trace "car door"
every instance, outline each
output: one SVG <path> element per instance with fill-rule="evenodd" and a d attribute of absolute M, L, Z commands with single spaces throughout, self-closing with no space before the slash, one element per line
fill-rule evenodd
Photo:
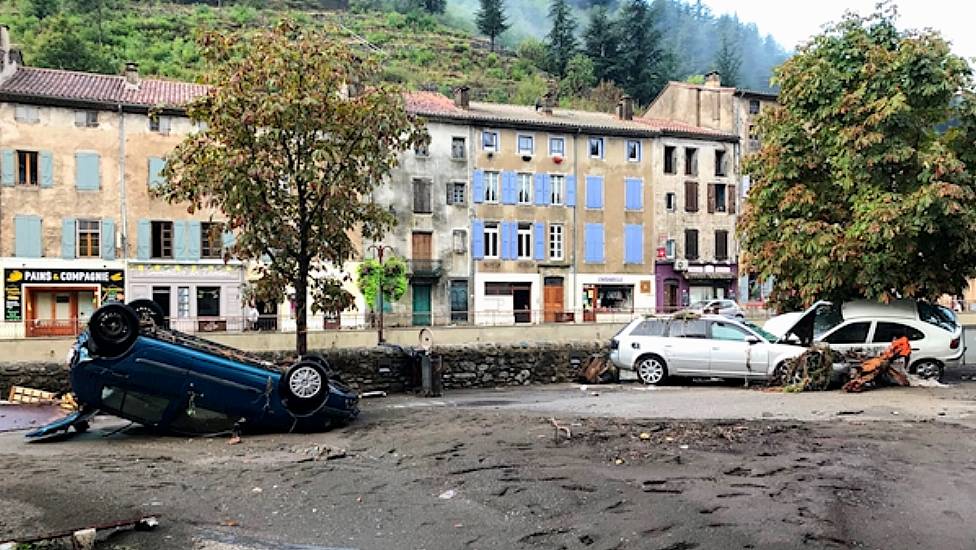
<path fill-rule="evenodd" d="M 711 321 L 709 329 L 710 373 L 714 376 L 733 376 L 744 377 L 750 375 L 765 375 L 768 360 L 767 356 L 768 351 L 760 339 L 743 328 L 731 322 L 717 321 Z M 750 343 L 750 337 L 761 341 Z"/>
<path fill-rule="evenodd" d="M 819 340 L 829 344 L 831 349 L 842 352 L 850 351 L 869 352 L 868 347 L 870 333 L 873 323 L 870 321 L 861 320 L 857 321 L 849 321 L 841 324 L 827 332 Z"/>
<path fill-rule="evenodd" d="M 709 373 L 710 352 L 707 336 L 707 321 L 703 319 L 673 319 L 670 323 L 668 337 L 664 339 L 665 358 L 671 373 L 698 373 L 705 374 Z"/>
<path fill-rule="evenodd" d="M 911 349 L 913 353 L 920 351 L 925 344 L 925 334 L 921 331 L 913 327 L 902 323 L 885 321 L 878 321 L 875 325 L 870 347 L 873 354 L 879 354 L 889 347 L 894 340 L 901 337 L 908 337 L 911 344 Z"/>
<path fill-rule="evenodd" d="M 620 340 L 618 348 L 618 356 L 621 364 L 633 365 L 636 359 L 645 353 L 660 353 L 659 345 L 663 339 L 667 326 L 667 319 L 646 319 L 634 325 L 630 333 Z"/>

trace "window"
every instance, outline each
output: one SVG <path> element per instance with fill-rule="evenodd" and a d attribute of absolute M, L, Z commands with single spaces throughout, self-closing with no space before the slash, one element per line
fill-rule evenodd
<path fill-rule="evenodd" d="M 483 148 L 485 151 L 496 152 L 499 150 L 499 137 L 497 132 L 493 131 L 483 131 L 482 136 Z"/>
<path fill-rule="evenodd" d="M 220 315 L 220 287 L 197 287 L 196 293 L 197 307 L 197 317 L 215 317 Z"/>
<path fill-rule="evenodd" d="M 550 175 L 551 189 L 550 204 L 555 205 L 561 205 L 563 202 L 563 190 L 565 183 L 565 176 L 561 175 Z"/>
<path fill-rule="evenodd" d="M 712 212 L 717 212 L 722 213 L 726 212 L 728 203 L 727 199 L 726 186 L 725 184 L 711 184 L 711 199 L 710 204 Z"/>
<path fill-rule="evenodd" d="M 86 257 L 100 257 L 100 230 L 101 222 L 97 220 L 78 220 L 76 228 L 77 235 L 76 239 L 77 257 L 81 258 Z"/>
<path fill-rule="evenodd" d="M 760 101 L 756 99 L 749 100 L 749 114 L 759 114 L 761 110 L 761 106 Z"/>
<path fill-rule="evenodd" d="M 429 143 L 425 143 L 423 144 L 419 144 L 415 146 L 414 150 L 415 156 L 423 158 L 429 157 Z"/>
<path fill-rule="evenodd" d="M 149 127 L 150 131 L 169 135 L 171 127 L 171 117 L 165 116 L 160 116 L 151 116 L 149 120 Z"/>
<path fill-rule="evenodd" d="M 563 233 L 563 226 L 559 224 L 550 224 L 549 229 L 549 257 L 553 260 L 562 260 L 564 252 Z"/>
<path fill-rule="evenodd" d="M 463 182 L 453 182 L 448 184 L 448 204 L 453 205 L 466 205 L 466 184 Z"/>
<path fill-rule="evenodd" d="M 898 323 L 886 322 L 877 322 L 872 342 L 877 343 L 890 343 L 894 340 L 901 337 L 908 337 L 910 341 L 915 341 L 924 339 L 924 334 L 920 331 L 912 327 Z"/>
<path fill-rule="evenodd" d="M 167 286 L 154 286 L 152 289 L 152 301 L 156 303 L 163 312 L 164 318 L 170 319 L 171 315 L 171 287 Z"/>
<path fill-rule="evenodd" d="M 518 195 L 517 199 L 519 204 L 531 204 L 532 200 L 532 196 L 533 178 L 532 174 L 524 173 L 520 173 L 518 176 Z"/>
<path fill-rule="evenodd" d="M 154 424 L 161 421 L 165 412 L 169 408 L 170 400 L 165 398 L 132 391 L 125 391 L 117 387 L 103 385 L 101 398 L 107 408 L 117 410 L 129 418 L 137 419 L 140 423 Z"/>
<path fill-rule="evenodd" d="M 152 249 L 151 254 L 152 258 L 173 258 L 173 223 L 168 221 L 152 221 L 151 226 Z"/>
<path fill-rule="evenodd" d="M 628 336 L 664 336 L 667 329 L 667 321 L 664 319 L 649 319 L 637 324 Z"/>
<path fill-rule="evenodd" d="M 466 251 L 467 233 L 464 229 L 454 229 L 452 235 L 454 252 L 461 254 Z"/>
<path fill-rule="evenodd" d="M 532 155 L 534 152 L 534 137 L 530 135 L 518 135 L 518 153 L 524 155 Z"/>
<path fill-rule="evenodd" d="M 711 325 L 711 338 L 715 340 L 745 342 L 750 335 L 739 328 L 735 326 L 720 322 L 713 322 Z"/>
<path fill-rule="evenodd" d="M 432 184 L 430 180 L 424 179 L 414 179 L 412 183 L 413 187 L 413 213 L 432 213 L 431 202 L 431 188 Z"/>
<path fill-rule="evenodd" d="M 725 150 L 715 150 L 715 176 L 723 177 L 727 175 L 727 171 L 726 160 L 727 155 Z"/>
<path fill-rule="evenodd" d="M 80 110 L 75 112 L 75 125 L 78 127 L 87 127 L 91 128 L 98 127 L 98 111 L 92 110 Z"/>
<path fill-rule="evenodd" d="M 952 312 L 938 306 L 924 302 L 917 302 L 917 307 L 920 320 L 925 322 L 942 328 L 951 332 L 954 332 L 958 326 L 957 320 L 952 313 Z"/>
<path fill-rule="evenodd" d="M 841 327 L 823 339 L 830 344 L 861 344 L 866 343 L 870 322 L 858 322 Z"/>
<path fill-rule="evenodd" d="M 698 174 L 697 157 L 697 148 L 685 148 L 685 175 L 691 176 L 695 176 Z"/>
<path fill-rule="evenodd" d="M 218 222 L 201 222 L 201 258 L 222 258 L 222 234 L 223 224 Z"/>
<path fill-rule="evenodd" d="M 707 321 L 700 319 L 693 320 L 671 321 L 669 335 L 672 337 L 697 338 L 707 338 Z"/>
<path fill-rule="evenodd" d="M 561 137 L 551 137 L 549 140 L 549 154 L 553 156 L 565 156 L 565 139 Z"/>
<path fill-rule="evenodd" d="M 485 282 L 485 295 L 506 296 L 512 295 L 513 291 L 511 283 L 489 282 Z"/>
<path fill-rule="evenodd" d="M 627 160 L 633 162 L 639 162 L 641 159 L 641 144 L 639 140 L 629 140 L 626 142 Z"/>
<path fill-rule="evenodd" d="M 728 260 L 728 230 L 715 230 L 715 260 Z"/>
<path fill-rule="evenodd" d="M 698 182 L 687 181 L 685 184 L 685 212 L 698 212 Z"/>
<path fill-rule="evenodd" d="M 673 192 L 668 192 L 665 196 L 665 201 L 666 211 L 670 212 L 674 212 L 676 208 L 676 194 Z"/>
<path fill-rule="evenodd" d="M 38 152 L 34 151 L 21 151 L 17 150 L 17 173 L 18 177 L 16 182 L 18 185 L 31 186 L 38 186 L 38 173 L 39 169 Z"/>
<path fill-rule="evenodd" d="M 592 136 L 589 140 L 589 153 L 591 158 L 595 158 L 604 159 L 604 138 L 593 138 Z"/>
<path fill-rule="evenodd" d="M 489 222 L 484 224 L 484 249 L 483 258 L 496 259 L 499 257 L 499 224 L 496 222 Z"/>
<path fill-rule="evenodd" d="M 525 260 L 532 259 L 532 223 L 519 223 L 517 231 L 517 255 L 519 259 Z"/>
<path fill-rule="evenodd" d="M 676 258 L 676 243 L 675 239 L 668 239 L 665 243 L 665 254 L 666 258 L 671 259 Z"/>
<path fill-rule="evenodd" d="M 17 122 L 30 123 L 39 123 L 39 111 L 36 106 L 16 104 L 15 109 L 15 119 Z"/>
<path fill-rule="evenodd" d="M 685 229 L 685 258 L 689 260 L 694 260 L 698 258 L 698 230 L 694 229 Z"/>
<path fill-rule="evenodd" d="M 676 147 L 672 146 L 664 146 L 664 174 L 677 174 L 676 161 Z"/>
<path fill-rule="evenodd" d="M 497 172 L 484 172 L 484 202 L 491 203 L 498 203 L 499 185 L 499 178 L 500 174 Z"/>
<path fill-rule="evenodd" d="M 177 298 L 177 314 L 179 318 L 190 318 L 190 291 L 189 287 L 178 287 Z"/>
<path fill-rule="evenodd" d="M 452 137 L 452 141 L 451 158 L 454 160 L 466 160 L 466 141 L 464 137 Z"/>

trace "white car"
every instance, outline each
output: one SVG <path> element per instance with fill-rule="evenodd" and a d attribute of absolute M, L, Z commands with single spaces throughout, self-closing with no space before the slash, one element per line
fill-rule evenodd
<path fill-rule="evenodd" d="M 781 343 L 778 338 L 749 322 L 716 315 L 697 316 L 649 317 L 635 320 L 613 337 L 610 344 L 610 359 L 619 369 L 634 370 L 642 383 L 655 385 L 663 383 L 668 377 L 709 377 L 765 380 L 773 376 L 786 360 L 801 355 L 806 349 L 796 345 Z"/>
<path fill-rule="evenodd" d="M 718 313 L 719 315 L 730 318 L 744 319 L 745 315 L 742 309 L 735 301 L 726 299 L 714 299 L 712 300 L 704 300 L 696 302 L 687 307 L 684 311 L 696 312 L 700 314 Z"/>
<path fill-rule="evenodd" d="M 875 356 L 888 347 L 895 338 L 907 335 L 913 348 L 908 370 L 924 378 L 942 379 L 945 367 L 959 366 L 966 348 L 962 345 L 962 328 L 953 312 L 937 305 L 909 300 L 899 300 L 886 304 L 860 300 L 844 303 L 839 309 L 828 302 L 819 302 L 814 305 L 815 315 L 801 323 L 796 321 L 805 313 L 789 313 L 771 318 L 763 326 L 766 331 L 784 340 L 806 345 L 811 341 L 826 342 L 831 348 L 841 352 L 850 350 L 861 351 Z"/>

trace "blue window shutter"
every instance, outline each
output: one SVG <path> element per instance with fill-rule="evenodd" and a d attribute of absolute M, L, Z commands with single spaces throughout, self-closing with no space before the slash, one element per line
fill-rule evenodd
<path fill-rule="evenodd" d="M 640 264 L 644 263 L 643 256 L 643 226 L 639 224 L 629 224 L 625 226 L 625 263 L 632 264 Z"/>
<path fill-rule="evenodd" d="M 595 209 L 599 209 L 603 208 L 603 178 L 600 176 L 586 176 L 586 208 Z"/>
<path fill-rule="evenodd" d="M 472 220 L 471 231 L 471 239 L 472 257 L 477 260 L 483 259 L 484 255 L 484 221 L 476 219 Z"/>
<path fill-rule="evenodd" d="M 534 259 L 538 261 L 542 261 L 546 259 L 545 246 L 545 223 L 541 222 L 535 222 L 533 227 L 534 247 Z"/>
<path fill-rule="evenodd" d="M 178 260 L 189 260 L 189 254 L 187 234 L 188 223 L 183 221 L 173 221 L 173 259 Z"/>
<path fill-rule="evenodd" d="M 550 174 L 543 174 L 543 203 L 546 205 L 550 205 L 552 201 L 552 183 Z"/>
<path fill-rule="evenodd" d="M 594 238 L 593 233 L 593 224 L 586 224 L 584 227 L 584 261 L 587 263 L 594 263 L 595 259 L 595 255 L 593 251 Z"/>
<path fill-rule="evenodd" d="M 604 224 L 594 224 L 596 227 L 595 232 L 595 242 L 594 246 L 597 257 L 597 263 L 604 263 L 605 261 Z M 601 183 L 602 185 L 602 178 Z"/>
<path fill-rule="evenodd" d="M 13 186 L 15 183 L 15 158 L 14 151 L 10 149 L 0 150 L 0 171 L 2 171 L 2 175 L 0 175 L 0 180 L 3 186 Z"/>
<path fill-rule="evenodd" d="M 500 259 L 506 260 L 511 259 L 510 253 L 511 247 L 511 243 L 510 226 L 509 222 L 500 222 L 501 242 Z"/>
<path fill-rule="evenodd" d="M 516 198 L 514 191 L 514 173 L 506 171 L 501 173 L 501 202 L 504 204 L 515 204 Z"/>
<path fill-rule="evenodd" d="M 83 190 L 98 190 L 100 187 L 100 156 L 96 153 L 76 153 L 75 157 L 76 167 L 76 178 L 75 176 L 76 189 Z"/>
<path fill-rule="evenodd" d="M 536 173 L 534 176 L 533 188 L 534 186 L 535 204 L 540 206 L 547 204 L 545 193 L 545 179 L 548 174 Z"/>
<path fill-rule="evenodd" d="M 167 164 L 162 158 L 156 157 L 148 157 L 148 185 L 151 190 L 165 183 L 165 179 L 161 173 Z"/>
<path fill-rule="evenodd" d="M 53 187 L 53 154 L 49 151 L 42 151 L 39 153 L 40 175 L 40 187 L 45 188 Z"/>
<path fill-rule="evenodd" d="M 575 175 L 568 175 L 565 179 L 565 183 L 566 187 L 565 192 L 565 205 L 571 207 L 576 207 L 576 179 Z"/>
<path fill-rule="evenodd" d="M 474 203 L 481 203 L 484 201 L 485 189 L 484 172 L 480 170 L 476 170 L 473 174 L 472 185 L 472 198 Z"/>
<path fill-rule="evenodd" d="M 508 243 L 508 257 L 511 261 L 517 259 L 517 222 L 508 222 L 508 234 L 509 238 Z"/>
<path fill-rule="evenodd" d="M 187 222 L 187 236 L 188 242 L 187 247 L 188 255 L 188 259 L 195 261 L 201 259 L 201 248 L 202 244 L 201 233 L 201 222 L 196 220 Z"/>
<path fill-rule="evenodd" d="M 100 238 L 101 252 L 102 259 L 109 260 L 115 260 L 115 225 L 113 220 L 102 220 L 101 225 L 101 234 Z"/>
<path fill-rule="evenodd" d="M 76 252 L 76 221 L 72 218 L 64 218 L 62 221 L 62 237 L 61 241 L 62 257 L 66 259 L 71 259 L 75 258 Z"/>
<path fill-rule="evenodd" d="M 584 258 L 587 263 L 604 263 L 604 237 L 603 224 L 595 223 L 585 225 L 584 242 Z"/>
<path fill-rule="evenodd" d="M 15 256 L 22 257 L 38 258 L 42 256 L 42 245 L 41 218 L 34 216 L 16 215 L 14 219 L 15 223 Z"/>
<path fill-rule="evenodd" d="M 625 208 L 628 210 L 640 210 L 643 208 L 642 191 L 642 180 L 633 178 L 625 179 Z"/>
<path fill-rule="evenodd" d="M 144 219 L 140 219 L 138 223 L 137 232 L 137 240 L 136 255 L 138 260 L 146 260 L 150 259 L 151 253 L 151 224 L 150 220 Z"/>

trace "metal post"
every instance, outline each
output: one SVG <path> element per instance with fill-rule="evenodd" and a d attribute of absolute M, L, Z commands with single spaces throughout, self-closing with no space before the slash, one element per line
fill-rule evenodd
<path fill-rule="evenodd" d="M 380 283 L 378 291 L 379 319 L 378 344 L 381 345 L 384 343 L 384 325 L 383 286 L 383 274 L 384 276 L 383 267 L 383 254 L 385 246 L 378 246 L 378 259 L 381 271 L 380 274 Z"/>

